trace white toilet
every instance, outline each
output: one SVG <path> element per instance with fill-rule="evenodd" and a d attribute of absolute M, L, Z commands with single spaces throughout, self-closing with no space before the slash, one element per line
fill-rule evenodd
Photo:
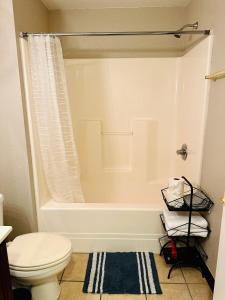
<path fill-rule="evenodd" d="M 60 288 L 57 277 L 57 274 L 61 272 L 67 265 L 71 259 L 72 249 L 70 240 L 59 235 L 48 233 L 37 232 L 23 235 L 17 237 L 11 242 L 9 244 L 7 248 L 11 275 L 17 283 L 23 285 L 31 287 L 32 296 L 32 300 L 57 300 L 60 294 Z M 2 214 L 2 203 L 3 197 L 0 193 L 0 218 Z"/>

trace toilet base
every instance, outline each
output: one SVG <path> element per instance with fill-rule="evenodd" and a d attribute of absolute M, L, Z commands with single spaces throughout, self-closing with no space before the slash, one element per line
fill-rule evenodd
<path fill-rule="evenodd" d="M 58 281 L 57 276 L 52 276 L 46 280 L 36 285 L 32 286 L 31 290 L 32 296 L 32 300 L 41 300 L 45 299 L 52 300 L 57 300 L 59 297 L 61 289 L 59 284 Z"/>
<path fill-rule="evenodd" d="M 16 270 L 11 267 L 10 270 L 11 277 L 19 284 L 23 286 L 30 286 L 32 295 L 32 300 L 56 300 L 59 298 L 61 289 L 58 280 L 57 275 L 65 269 L 69 262 L 71 258 L 71 251 L 56 264 L 51 266 L 47 265 L 40 269 L 28 270 L 24 269 L 20 270 Z"/>

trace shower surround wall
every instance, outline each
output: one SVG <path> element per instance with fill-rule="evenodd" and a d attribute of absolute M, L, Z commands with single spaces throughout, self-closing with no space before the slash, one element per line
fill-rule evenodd
<path fill-rule="evenodd" d="M 206 38 L 182 57 L 174 58 L 100 59 L 73 59 L 65 60 L 65 65 L 70 101 L 74 133 L 81 165 L 81 181 L 86 203 L 57 203 L 46 194 L 45 183 L 35 150 L 35 140 L 31 138 L 33 146 L 34 175 L 37 187 L 36 194 L 39 231 L 59 232 L 70 238 L 72 242 L 74 251 L 87 252 L 96 250 L 123 251 L 147 250 L 159 252 L 158 237 L 162 235 L 162 229 L 159 219 L 159 215 L 163 208 L 163 202 L 160 193 L 160 189 L 167 184 L 168 177 L 184 175 L 198 185 L 200 177 L 207 99 L 208 82 L 203 78 L 209 71 L 211 48 L 211 38 Z M 183 161 L 174 153 L 185 141 L 188 145 L 189 153 L 187 161 Z"/>
<path fill-rule="evenodd" d="M 194 184 L 199 184 L 200 177 L 202 149 L 206 108 L 207 91 L 204 76 L 206 72 L 209 49 L 209 40 L 206 39 L 181 58 L 175 58 L 79 59 L 65 59 L 65 64 L 72 114 L 74 131 L 78 148 L 81 165 L 82 184 L 86 202 L 141 203 L 159 203 L 161 198 L 160 189 L 166 185 L 169 177 L 185 175 L 192 180 Z M 189 150 L 188 160 L 184 162 L 174 153 L 183 143 L 187 143 Z"/>
<path fill-rule="evenodd" d="M 103 203 L 111 202 L 116 203 L 150 203 L 159 201 L 161 187 L 168 177 L 175 173 L 173 167 L 175 129 L 175 103 L 177 72 L 177 59 L 171 58 L 143 58 L 138 59 L 83 59 L 65 60 L 66 72 L 75 134 L 81 166 L 81 179 L 86 202 Z"/>

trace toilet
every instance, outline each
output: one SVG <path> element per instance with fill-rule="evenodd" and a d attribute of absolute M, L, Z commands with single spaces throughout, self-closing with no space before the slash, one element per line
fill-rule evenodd
<path fill-rule="evenodd" d="M 55 234 L 43 232 L 38 232 L 21 235 L 17 237 L 11 242 L 7 246 L 10 271 L 12 277 L 17 284 L 31 287 L 32 300 L 57 300 L 60 294 L 60 287 L 58 281 L 57 274 L 63 271 L 71 259 L 72 249 L 71 241 L 65 237 Z M 0 194 L 0 216 L 2 216 L 3 207 L 2 209 L 3 196 Z M 0 221 L 3 223 L 2 217 Z"/>

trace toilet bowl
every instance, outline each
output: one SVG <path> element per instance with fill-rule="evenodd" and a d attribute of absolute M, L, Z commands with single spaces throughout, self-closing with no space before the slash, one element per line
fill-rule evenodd
<path fill-rule="evenodd" d="M 67 239 L 59 235 L 48 233 L 43 233 L 40 232 L 36 233 L 32 233 L 19 236 L 10 243 L 7 249 L 10 269 L 10 273 L 17 284 L 31 287 L 32 297 L 33 300 L 57 300 L 60 294 L 60 288 L 57 277 L 57 274 L 61 272 L 68 264 L 71 258 L 72 248 L 70 240 Z"/>

